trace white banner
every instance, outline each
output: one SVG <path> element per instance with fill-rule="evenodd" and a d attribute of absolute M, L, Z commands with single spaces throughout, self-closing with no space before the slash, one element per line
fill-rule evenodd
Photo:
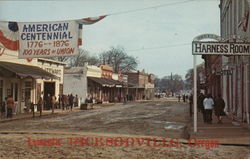
<path fill-rule="evenodd" d="M 71 56 L 75 56 L 79 54 L 78 47 L 78 36 L 79 24 L 74 21 L 58 21 L 56 22 L 47 22 L 25 23 L 18 23 L 19 31 L 19 58 L 33 58 L 42 57 L 46 58 L 48 57 Z"/>
<path fill-rule="evenodd" d="M 192 47 L 192 51 L 193 55 L 250 55 L 250 44 L 248 43 L 231 43 L 213 42 L 212 42 L 194 41 L 193 40 Z"/>

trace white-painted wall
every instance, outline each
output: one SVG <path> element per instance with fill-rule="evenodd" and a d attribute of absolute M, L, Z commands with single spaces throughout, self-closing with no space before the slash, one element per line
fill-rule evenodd
<path fill-rule="evenodd" d="M 73 94 L 74 97 L 77 93 L 80 103 L 84 103 L 87 95 L 87 84 L 86 67 L 84 67 L 83 70 L 84 70 L 82 74 L 77 73 L 71 74 L 64 74 L 64 94 Z"/>

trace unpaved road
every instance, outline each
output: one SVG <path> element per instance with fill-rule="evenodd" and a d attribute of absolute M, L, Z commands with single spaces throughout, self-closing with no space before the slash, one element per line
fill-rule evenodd
<path fill-rule="evenodd" d="M 81 112 L 73 113 L 61 116 L 31 119 L 8 122 L 0 124 L 0 131 L 21 131 L 21 134 L 17 132 L 5 133 L 0 133 L 0 159 L 89 159 L 140 159 L 144 158 L 157 159 L 161 158 L 166 159 L 237 159 L 250 159 L 250 151 L 249 147 L 237 146 L 224 146 L 220 145 L 215 148 L 207 149 L 203 147 L 192 147 L 187 144 L 177 147 L 173 146 L 165 147 L 147 146 L 138 144 L 126 146 L 126 144 L 121 146 L 113 145 L 98 146 L 82 144 L 78 142 L 70 144 L 68 137 L 74 139 L 90 137 L 90 138 L 103 137 L 102 133 L 109 137 L 129 136 L 134 135 L 140 139 L 143 135 L 148 136 L 172 138 L 183 138 L 187 137 L 186 126 L 189 121 L 187 104 L 168 101 L 154 101 L 156 102 L 133 103 L 117 106 L 108 107 L 100 109 L 89 110 Z M 29 142 L 29 138 L 36 140 L 41 139 L 63 139 L 62 144 L 49 146 L 49 144 L 43 146 L 35 145 L 34 142 Z M 42 133 L 33 133 L 35 131 Z"/>
<path fill-rule="evenodd" d="M 116 133 L 120 134 L 143 135 L 157 136 L 173 138 L 182 138 L 187 137 L 186 130 L 186 125 L 189 121 L 188 112 L 188 108 L 187 104 L 183 103 L 172 102 L 166 101 L 159 101 L 155 102 L 154 101 L 150 102 L 136 103 L 115 106 L 81 112 L 73 113 L 64 116 L 60 116 L 51 118 L 22 120 L 5 123 L 0 124 L 0 130 L 35 130 L 46 131 L 50 130 L 59 131 L 83 132 Z"/>

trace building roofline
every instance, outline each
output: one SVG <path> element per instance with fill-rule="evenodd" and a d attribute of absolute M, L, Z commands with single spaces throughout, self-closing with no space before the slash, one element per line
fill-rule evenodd
<path fill-rule="evenodd" d="M 42 61 L 46 62 L 55 63 L 56 64 L 67 65 L 67 63 L 63 62 L 61 62 L 54 60 L 42 58 L 38 58 L 38 61 Z"/>

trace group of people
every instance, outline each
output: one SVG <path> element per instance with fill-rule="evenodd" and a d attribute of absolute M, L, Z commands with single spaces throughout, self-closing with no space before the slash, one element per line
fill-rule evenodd
<path fill-rule="evenodd" d="M 222 123 L 222 116 L 226 115 L 224 111 L 225 105 L 225 103 L 223 99 L 220 94 L 214 100 L 211 95 L 212 94 L 207 94 L 207 96 L 205 96 L 201 93 L 200 93 L 197 101 L 198 111 L 202 113 L 203 115 L 203 119 L 204 123 L 212 124 L 212 114 L 214 109 L 215 116 L 216 115 L 218 120 L 217 123 Z"/>
<path fill-rule="evenodd" d="M 66 95 L 59 95 L 58 104 L 59 108 L 61 108 L 63 110 L 68 109 L 72 110 L 75 105 L 75 107 L 78 106 L 78 100 L 79 102 L 78 95 L 74 96 L 72 94 L 68 95 L 70 94 Z"/>
<path fill-rule="evenodd" d="M 46 97 L 44 101 L 40 97 L 38 104 L 40 105 L 44 104 L 46 109 L 50 109 L 54 110 L 55 108 L 64 110 L 66 109 L 70 109 L 72 110 L 74 106 L 78 106 L 78 102 L 79 100 L 78 95 L 74 96 L 72 95 L 74 94 L 67 94 L 69 95 L 62 94 L 62 95 L 60 94 L 57 99 L 55 95 L 48 95 L 48 97 Z"/>
<path fill-rule="evenodd" d="M 184 94 L 181 96 L 182 95 L 177 95 L 178 101 L 179 102 L 180 102 L 182 97 L 183 102 L 185 102 L 190 99 L 190 96 Z"/>

